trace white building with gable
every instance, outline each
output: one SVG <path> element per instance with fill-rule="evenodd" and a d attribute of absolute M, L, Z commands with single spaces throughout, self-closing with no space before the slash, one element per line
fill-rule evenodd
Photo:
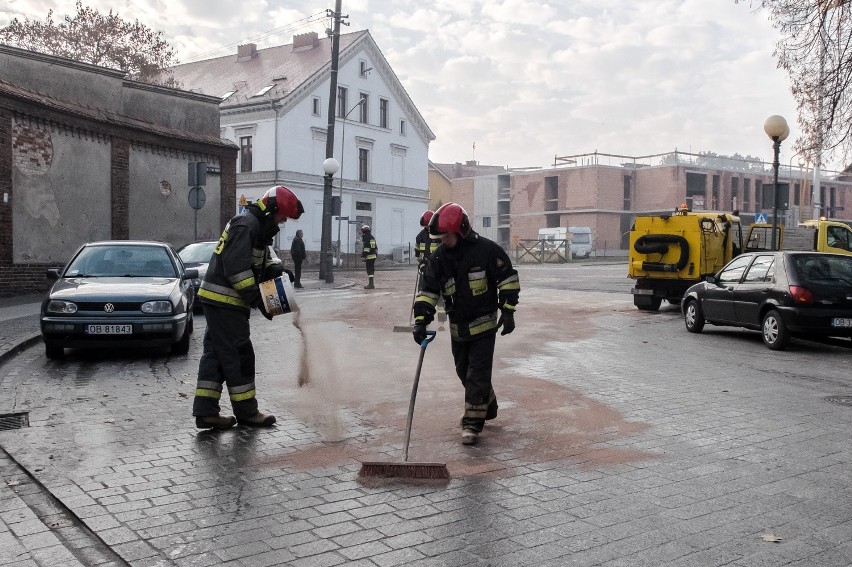
<path fill-rule="evenodd" d="M 241 45 L 234 55 L 179 65 L 172 68 L 174 78 L 187 90 L 220 97 L 221 137 L 236 143 L 240 148 L 237 170 L 237 199 L 256 200 L 269 188 L 282 183 L 293 190 L 307 209 L 300 220 L 285 222 L 276 247 L 287 251 L 295 231 L 301 228 L 308 252 L 320 250 L 322 220 L 323 180 L 331 71 L 331 38 L 321 38 L 314 32 L 295 36 L 292 44 L 258 50 L 254 44 Z M 335 175 L 333 194 L 341 197 L 341 219 L 332 218 L 332 240 L 339 241 L 344 252 L 360 254 L 360 225 L 370 224 L 382 255 L 414 243 L 421 215 L 428 207 L 428 148 L 435 137 L 367 30 L 340 35 L 334 157 L 341 163 L 341 171 Z"/>

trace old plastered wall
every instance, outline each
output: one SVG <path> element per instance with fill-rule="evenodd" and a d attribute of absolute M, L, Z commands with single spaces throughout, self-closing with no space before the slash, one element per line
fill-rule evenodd
<path fill-rule="evenodd" d="M 129 238 L 136 240 L 157 240 L 171 243 L 176 248 L 193 241 L 195 230 L 195 211 L 189 204 L 189 193 L 187 163 L 193 161 L 207 162 L 209 168 L 219 169 L 220 165 L 213 157 L 189 154 L 182 152 L 133 143 L 130 147 L 129 164 Z M 197 214 L 197 240 L 214 240 L 219 238 L 221 232 L 220 221 L 220 208 L 221 178 L 219 174 L 208 173 L 206 183 L 203 188 L 207 201 Z"/>
<path fill-rule="evenodd" d="M 110 239 L 110 143 L 108 139 L 81 130 L 60 128 L 35 120 L 17 117 L 12 120 L 12 181 L 14 189 L 13 210 L 13 261 L 17 263 L 54 262 L 64 263 L 83 241 Z"/>

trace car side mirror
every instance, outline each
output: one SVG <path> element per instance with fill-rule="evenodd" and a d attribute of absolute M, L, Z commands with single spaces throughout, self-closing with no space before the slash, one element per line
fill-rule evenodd
<path fill-rule="evenodd" d="M 52 280 L 58 280 L 59 276 L 60 270 L 56 268 L 50 268 L 46 270 L 46 275 L 47 279 Z"/>
<path fill-rule="evenodd" d="M 197 269 L 187 269 L 184 273 L 183 277 L 182 278 L 183 280 L 192 279 L 196 279 L 200 276 Z"/>
<path fill-rule="evenodd" d="M 714 276 L 708 276 L 706 279 L 707 282 L 711 284 L 716 284 L 717 282 L 716 277 Z"/>

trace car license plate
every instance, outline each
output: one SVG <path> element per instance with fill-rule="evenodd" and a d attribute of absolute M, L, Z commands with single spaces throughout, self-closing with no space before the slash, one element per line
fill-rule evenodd
<path fill-rule="evenodd" d="M 831 325 L 832 327 L 847 328 L 852 328 L 852 318 L 833 318 Z"/>
<path fill-rule="evenodd" d="M 132 325 L 128 324 L 123 325 L 115 324 L 104 324 L 100 325 L 88 325 L 87 330 L 87 334 L 96 335 L 132 334 Z"/>

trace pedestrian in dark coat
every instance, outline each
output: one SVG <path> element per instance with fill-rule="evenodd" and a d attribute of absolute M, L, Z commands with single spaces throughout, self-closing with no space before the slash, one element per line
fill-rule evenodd
<path fill-rule="evenodd" d="M 292 242 L 290 251 L 294 266 L 294 288 L 303 288 L 301 281 L 301 266 L 306 257 L 306 253 L 303 238 L 303 230 L 297 230 Z"/>

